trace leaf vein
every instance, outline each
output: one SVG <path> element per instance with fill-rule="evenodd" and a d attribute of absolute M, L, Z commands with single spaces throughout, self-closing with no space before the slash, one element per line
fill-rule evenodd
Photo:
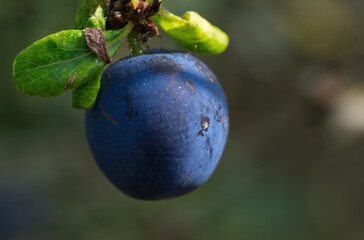
<path fill-rule="evenodd" d="M 55 65 L 64 63 L 72 61 L 76 59 L 78 59 L 84 57 L 88 55 L 93 54 L 93 52 L 89 52 L 89 53 L 81 55 L 77 57 L 69 59 L 63 61 L 59 61 L 48 64 L 33 68 L 31 68 L 15 72 L 18 74 L 25 72 L 27 72 L 37 70 L 43 68 L 49 67 Z M 19 62 L 23 61 L 25 60 L 22 60 Z"/>

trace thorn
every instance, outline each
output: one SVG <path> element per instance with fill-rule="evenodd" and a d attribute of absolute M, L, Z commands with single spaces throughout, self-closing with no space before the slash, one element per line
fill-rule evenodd
<path fill-rule="evenodd" d="M 73 77 L 70 79 L 69 80 L 65 88 L 64 89 L 65 92 L 72 84 L 76 78 L 77 77 L 77 73 L 75 73 Z"/>

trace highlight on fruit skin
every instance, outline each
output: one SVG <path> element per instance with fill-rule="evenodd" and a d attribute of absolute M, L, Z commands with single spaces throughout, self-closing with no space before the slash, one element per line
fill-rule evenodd
<path fill-rule="evenodd" d="M 94 107 L 86 112 L 85 118 L 87 138 L 94 157 L 98 165 L 107 178 L 124 193 L 134 198 L 145 200 L 156 200 L 172 198 L 191 192 L 206 182 L 216 168 L 224 149 L 227 139 L 229 126 L 228 109 L 224 93 L 217 79 L 208 67 L 199 60 L 189 54 L 159 50 L 153 50 L 150 54 L 121 60 L 107 69 L 102 76 L 100 92 Z"/>

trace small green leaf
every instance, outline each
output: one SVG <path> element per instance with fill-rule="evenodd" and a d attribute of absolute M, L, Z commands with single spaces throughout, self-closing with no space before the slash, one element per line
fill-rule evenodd
<path fill-rule="evenodd" d="M 104 10 L 102 6 L 103 5 L 99 5 L 95 12 L 92 15 L 88 20 L 84 27 L 87 28 L 92 28 L 99 27 L 103 30 L 105 30 L 106 23 Z"/>
<path fill-rule="evenodd" d="M 182 18 L 174 15 L 168 11 L 164 10 L 161 15 L 152 16 L 153 18 L 161 27 L 165 31 L 180 44 L 190 50 L 207 54 L 216 54 L 221 53 L 226 50 L 229 43 L 229 39 L 228 35 L 218 28 L 214 26 L 205 19 L 201 17 L 198 13 L 194 12 L 186 12 Z"/>
<path fill-rule="evenodd" d="M 89 19 L 99 6 L 100 5 L 101 5 L 106 1 L 104 0 L 82 0 L 80 5 L 77 11 L 76 16 L 76 29 L 81 29 L 85 28 L 86 24 L 88 23 Z"/>
<path fill-rule="evenodd" d="M 105 64 L 100 58 L 90 50 L 85 40 L 84 33 L 82 30 L 66 30 L 46 37 L 33 44 L 21 52 L 15 59 L 13 69 L 15 82 L 18 90 L 29 95 L 50 96 L 56 96 L 62 94 L 70 79 L 76 74 L 77 75 L 72 84 L 68 89 L 72 90 L 84 84 L 87 78 L 89 69 L 98 69 L 102 70 Z"/>
<path fill-rule="evenodd" d="M 100 81 L 102 73 L 102 71 L 95 71 L 92 73 L 90 73 L 89 77 L 89 81 L 88 81 L 83 85 L 76 89 L 72 92 L 72 104 L 74 108 L 78 108 L 89 109 L 93 106 L 97 98 L 100 87 Z"/>
<path fill-rule="evenodd" d="M 106 63 L 99 58 L 88 46 L 86 42 L 83 30 L 67 30 L 46 37 L 33 44 L 21 52 L 14 60 L 13 71 L 15 83 L 18 90 L 29 95 L 37 95 L 46 97 L 59 95 L 63 93 L 67 90 L 74 90 L 80 88 L 87 90 L 80 90 L 75 95 L 81 98 L 74 100 L 76 107 L 84 108 L 88 109 L 93 103 L 96 97 L 94 88 L 98 88 L 94 81 L 99 81 Z M 105 37 L 108 45 L 108 52 L 110 57 L 114 56 L 121 45 L 124 37 L 130 32 L 133 25 L 129 23 L 125 28 L 114 31 L 108 31 L 104 32 Z M 91 93 L 86 93 L 88 88 Z M 90 82 L 91 86 L 85 86 Z M 84 96 L 88 94 L 88 99 Z"/>

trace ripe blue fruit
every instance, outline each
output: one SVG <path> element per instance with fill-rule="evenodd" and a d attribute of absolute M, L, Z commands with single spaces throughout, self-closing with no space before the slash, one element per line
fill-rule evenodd
<path fill-rule="evenodd" d="M 189 54 L 159 50 L 154 50 L 146 55 L 124 59 L 109 67 L 102 75 L 100 92 L 94 107 L 86 112 L 86 129 L 89 145 L 96 161 L 101 170 L 112 183 L 124 193 L 134 198 L 146 200 L 156 200 L 170 198 L 182 195 L 192 191 L 204 183 L 214 171 L 223 152 L 228 134 L 228 109 L 224 93 L 216 77 L 204 63 Z"/>

